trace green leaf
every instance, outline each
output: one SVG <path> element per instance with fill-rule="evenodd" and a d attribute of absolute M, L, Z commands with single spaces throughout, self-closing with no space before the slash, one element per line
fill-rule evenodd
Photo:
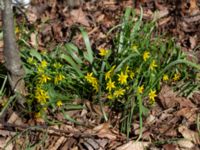
<path fill-rule="evenodd" d="M 118 72 L 123 66 L 127 61 L 130 61 L 130 59 L 138 56 L 140 54 L 134 53 L 136 54 L 132 54 L 127 57 L 118 65 L 114 71 L 114 73 Z"/>
<path fill-rule="evenodd" d="M 89 38 L 87 32 L 86 33 L 82 27 L 79 28 L 82 34 L 84 42 L 86 46 L 87 53 L 84 54 L 85 59 L 89 61 L 91 65 L 93 62 L 93 58 L 94 60 L 93 56 L 93 52 L 90 44 Z"/>
<path fill-rule="evenodd" d="M 30 51 L 30 55 L 37 58 L 39 61 L 42 61 L 42 57 L 40 53 L 34 49 L 33 49 L 31 50 Z"/>
<path fill-rule="evenodd" d="M 143 10 L 141 6 L 140 9 L 140 16 L 139 21 L 136 22 L 132 30 L 131 35 L 132 39 L 134 37 L 136 33 L 140 28 L 140 26 L 142 22 L 143 14 Z"/>
<path fill-rule="evenodd" d="M 68 62 L 71 66 L 79 75 L 80 76 L 82 77 L 83 75 L 81 71 L 79 66 L 75 63 L 71 57 L 65 54 L 61 54 L 61 56 L 60 57 Z"/>
<path fill-rule="evenodd" d="M 76 62 L 76 63 L 80 64 L 79 65 L 83 63 L 83 62 L 80 57 L 81 56 L 76 55 L 78 54 L 78 48 L 74 45 L 70 43 L 69 43 L 65 45 L 67 52 Z"/>

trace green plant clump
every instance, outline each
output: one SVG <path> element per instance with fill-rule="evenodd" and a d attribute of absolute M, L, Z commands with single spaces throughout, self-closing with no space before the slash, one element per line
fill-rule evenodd
<path fill-rule="evenodd" d="M 92 51 L 87 33 L 81 28 L 80 29 L 86 46 L 86 50 L 79 50 L 76 46 L 71 43 L 58 47 L 57 50 L 48 55 L 39 53 L 33 50 L 24 54 L 24 58 L 27 58 L 25 64 L 27 71 L 27 75 L 26 79 L 29 91 L 29 99 L 28 103 L 37 105 L 35 112 L 40 112 L 52 107 L 55 109 L 63 105 L 67 106 L 69 100 L 76 96 L 82 98 L 92 99 L 95 102 L 100 102 L 104 118 L 107 122 L 107 115 L 103 109 L 103 105 L 108 105 L 113 109 L 122 113 L 121 131 L 127 133 L 128 137 L 134 114 L 139 114 L 140 128 L 142 128 L 142 117 L 145 113 L 147 109 L 151 107 L 155 102 L 157 96 L 162 84 L 167 84 L 174 86 L 180 83 L 185 83 L 189 81 L 192 85 L 191 90 L 186 92 L 188 96 L 194 89 L 199 88 L 198 83 L 195 79 L 198 71 L 200 70 L 200 66 L 187 60 L 185 54 L 175 44 L 174 40 L 170 39 L 165 39 L 157 35 L 154 30 L 155 26 L 155 21 L 144 23 L 142 20 L 142 14 L 138 19 L 132 9 L 128 8 L 125 12 L 122 23 L 110 31 L 110 33 L 114 30 L 118 31 L 114 41 L 114 45 L 112 49 L 100 48 L 97 54 Z M 192 68 L 192 72 L 187 72 Z"/>

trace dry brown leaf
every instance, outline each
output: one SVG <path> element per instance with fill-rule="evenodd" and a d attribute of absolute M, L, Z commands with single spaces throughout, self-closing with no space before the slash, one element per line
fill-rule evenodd
<path fill-rule="evenodd" d="M 4 45 L 2 40 L 0 40 L 0 48 L 3 48 L 3 44 Z"/>
<path fill-rule="evenodd" d="M 144 149 L 150 145 L 150 142 L 139 142 L 131 141 L 117 148 L 116 150 L 146 150 Z"/>
<path fill-rule="evenodd" d="M 191 108 L 187 107 L 189 108 L 183 108 L 180 110 L 176 112 L 177 117 L 178 116 L 181 116 L 187 119 L 188 123 L 189 123 L 191 124 L 195 122 L 197 118 L 197 114 L 198 108 Z"/>
<path fill-rule="evenodd" d="M 23 125 L 22 119 L 18 117 L 20 116 L 17 115 L 17 113 L 13 112 L 8 121 L 8 123 L 19 125 Z"/>
<path fill-rule="evenodd" d="M 90 26 L 87 18 L 85 14 L 80 7 L 79 9 L 75 9 L 70 12 L 71 17 L 72 16 L 71 20 L 72 19 L 74 23 L 79 23 L 85 26 L 89 26 L 88 27 Z"/>
<path fill-rule="evenodd" d="M 158 12 L 154 13 L 153 17 L 156 21 L 157 20 L 161 18 L 165 17 L 169 14 L 169 10 L 167 9 L 163 9 L 165 10 L 157 11 Z"/>
<path fill-rule="evenodd" d="M 31 33 L 30 38 L 30 43 L 35 49 L 37 46 L 37 38 L 35 33 Z"/>
<path fill-rule="evenodd" d="M 0 136 L 6 137 L 15 135 L 16 133 L 16 132 L 4 130 L 0 130 Z"/>
<path fill-rule="evenodd" d="M 91 150 L 89 149 L 94 150 L 104 150 L 107 143 L 108 143 L 108 139 L 99 139 L 89 138 L 85 138 L 81 141 L 81 145 L 82 143 L 86 149 Z"/>
<path fill-rule="evenodd" d="M 177 146 L 173 144 L 166 144 L 163 146 L 164 150 L 177 150 Z"/>
<path fill-rule="evenodd" d="M 11 137 L 4 139 L 6 138 L 0 137 L 0 149 L 3 149 L 4 148 L 6 149 L 4 150 L 13 150 L 13 144 L 11 143 L 5 148 L 5 145 L 6 147 L 7 143 L 11 138 Z"/>
<path fill-rule="evenodd" d="M 170 20 L 171 22 L 172 17 L 169 16 L 169 17 L 161 19 L 160 21 L 159 19 L 158 26 L 162 26 L 167 24 L 167 22 L 168 24 Z"/>
<path fill-rule="evenodd" d="M 26 15 L 29 22 L 33 24 L 34 23 L 35 23 L 39 16 L 37 16 L 37 9 L 34 7 L 29 7 L 29 8 L 26 14 L 28 15 Z"/>
<path fill-rule="evenodd" d="M 180 108 L 187 108 L 185 107 L 190 108 L 195 108 L 196 107 L 190 100 L 183 97 L 177 97 L 176 100 L 179 104 L 180 106 Z"/>
<path fill-rule="evenodd" d="M 177 144 L 178 144 L 180 148 L 185 148 L 190 149 L 194 148 L 195 145 L 189 140 L 185 139 L 182 139 L 178 141 Z"/>
<path fill-rule="evenodd" d="M 196 144 L 200 144 L 200 138 L 198 133 L 191 130 L 186 127 L 186 126 L 183 125 L 179 127 L 178 130 L 182 135 L 184 138 L 193 142 Z"/>
<path fill-rule="evenodd" d="M 176 100 L 176 93 L 174 92 L 173 91 L 169 86 L 165 85 L 164 85 L 161 90 L 158 96 L 162 105 L 165 109 L 174 107 L 175 106 L 178 104 Z"/>
<path fill-rule="evenodd" d="M 192 51 L 196 46 L 197 44 L 197 36 L 190 36 L 189 39 L 190 43 L 190 47 Z"/>
<path fill-rule="evenodd" d="M 197 104 L 195 105 L 200 105 L 200 93 L 199 92 L 196 92 L 192 95 L 192 99 L 193 103 Z M 199 53 L 199 62 L 200 60 L 200 51 Z"/>
<path fill-rule="evenodd" d="M 96 20 L 98 22 L 102 22 L 104 20 L 105 16 L 106 15 L 102 14 L 98 16 Z"/>
<path fill-rule="evenodd" d="M 112 132 L 111 133 L 110 124 L 108 123 L 104 123 L 97 126 L 98 127 L 93 128 L 93 131 L 95 131 L 98 137 L 103 138 L 107 138 L 111 140 L 115 140 L 117 138 L 115 134 Z"/>
<path fill-rule="evenodd" d="M 54 150 L 58 150 L 58 149 L 66 140 L 67 139 L 63 136 L 61 136 L 54 144 L 51 148 L 50 146 L 49 149 Z"/>
<path fill-rule="evenodd" d="M 194 15 L 198 13 L 199 11 L 198 5 L 197 4 L 197 0 L 190 0 L 190 5 L 189 12 L 190 10 L 190 15 Z"/>

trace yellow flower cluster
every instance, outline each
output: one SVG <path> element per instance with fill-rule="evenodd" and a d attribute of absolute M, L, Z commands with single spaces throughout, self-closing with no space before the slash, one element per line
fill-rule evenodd
<path fill-rule="evenodd" d="M 174 81 L 178 81 L 180 79 L 181 75 L 178 71 L 176 74 L 175 72 L 173 79 Z"/>
<path fill-rule="evenodd" d="M 38 81 L 40 84 L 47 83 L 48 80 L 52 80 L 51 79 L 48 75 L 44 74 L 41 74 L 38 78 L 39 81 Z"/>
<path fill-rule="evenodd" d="M 128 89 L 130 88 L 128 86 L 124 87 L 124 90 L 122 87 L 128 83 L 128 79 L 133 79 L 135 75 L 133 71 L 129 70 L 129 66 L 126 67 L 125 70 L 120 72 L 116 75 L 117 79 L 114 81 L 112 81 L 116 78 L 112 78 L 114 71 L 115 66 L 112 66 L 110 70 L 109 71 L 105 73 L 106 86 L 106 90 L 108 90 L 108 94 L 107 98 L 110 99 L 112 99 L 120 97 L 124 95 L 126 91 L 125 89 L 129 90 Z"/>
<path fill-rule="evenodd" d="M 90 83 L 96 92 L 98 91 L 98 85 L 99 87 L 98 81 L 93 75 L 93 73 L 87 73 L 86 77 L 85 75 L 85 79 L 86 79 L 88 83 Z"/>
<path fill-rule="evenodd" d="M 54 80 L 54 84 L 57 85 L 58 83 L 64 79 L 65 79 L 65 76 L 63 74 L 59 73 L 55 76 Z"/>
<path fill-rule="evenodd" d="M 62 64 L 61 64 L 57 62 L 53 64 L 53 67 L 57 69 L 58 69 L 62 68 Z"/>
<path fill-rule="evenodd" d="M 42 60 L 41 63 L 41 68 L 46 68 L 48 63 L 46 62 L 48 61 Z"/>
<path fill-rule="evenodd" d="M 38 103 L 40 103 L 42 105 L 46 104 L 48 97 L 49 99 L 48 93 L 41 88 L 42 87 L 37 87 L 35 91 L 35 97 Z"/>
<path fill-rule="evenodd" d="M 44 60 L 43 59 L 37 69 L 38 73 L 40 74 L 45 72 L 45 67 L 46 69 L 48 65 L 47 61 Z"/>

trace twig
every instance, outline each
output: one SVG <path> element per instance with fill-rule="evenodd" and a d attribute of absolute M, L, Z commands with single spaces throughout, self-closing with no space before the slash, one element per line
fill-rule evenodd
<path fill-rule="evenodd" d="M 75 131 L 69 130 L 69 131 L 58 129 L 52 128 L 54 127 L 49 127 L 45 125 L 41 126 L 43 125 L 36 126 L 20 125 L 13 124 L 9 123 L 4 123 L 6 122 L 2 123 L 1 124 L 0 128 L 1 130 L 5 130 L 5 129 L 9 131 L 19 131 L 30 130 L 32 132 L 47 132 L 47 134 L 52 135 L 59 136 L 70 137 L 81 138 L 79 137 L 84 138 L 82 137 L 87 138 L 93 138 L 97 136 L 97 134 L 87 133 L 83 133 L 79 131 Z"/>

